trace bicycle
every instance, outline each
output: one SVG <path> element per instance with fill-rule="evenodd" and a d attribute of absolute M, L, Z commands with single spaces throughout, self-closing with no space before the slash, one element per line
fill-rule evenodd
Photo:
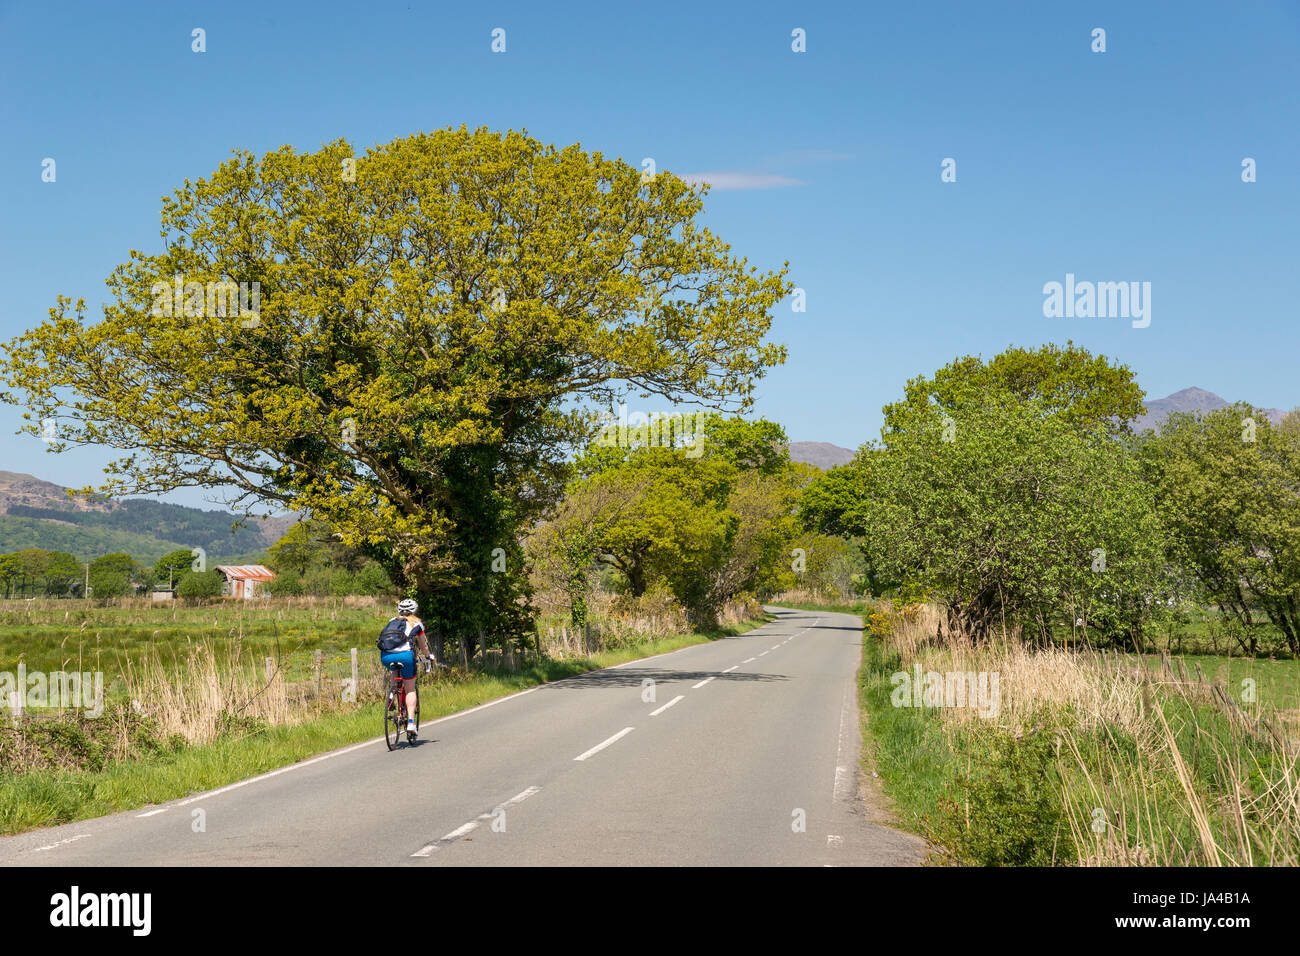
<path fill-rule="evenodd" d="M 390 665 L 390 683 L 384 715 L 384 733 L 387 747 L 391 751 L 395 749 L 403 733 L 407 735 L 408 744 L 413 743 L 420 724 L 419 693 L 415 677 L 405 679 L 401 675 L 402 662 L 395 662 Z M 408 680 L 412 682 L 416 696 L 414 715 L 415 731 L 407 731 L 408 714 L 406 700 L 406 684 Z M 427 673 L 429 668 L 426 662 L 425 667 Z"/>

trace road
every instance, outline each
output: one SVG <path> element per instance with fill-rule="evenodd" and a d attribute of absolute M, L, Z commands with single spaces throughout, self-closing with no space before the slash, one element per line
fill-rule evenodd
<path fill-rule="evenodd" d="M 151 807 L 0 839 L 0 865 L 154 865 L 177 866 L 328 865 L 912 865 L 921 862 L 922 841 L 869 821 L 857 789 L 859 740 L 855 680 L 861 647 L 860 621 L 851 615 L 772 608 L 778 620 L 747 633 L 542 686 L 424 725 L 417 743 L 389 753 L 380 737 L 220 789 Z"/>

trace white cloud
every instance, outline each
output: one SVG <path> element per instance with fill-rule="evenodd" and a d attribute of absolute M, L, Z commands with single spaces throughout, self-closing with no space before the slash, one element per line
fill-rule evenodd
<path fill-rule="evenodd" d="M 680 178 L 692 184 L 707 183 L 715 190 L 759 190 L 804 185 L 803 181 L 784 176 L 767 173 L 759 173 L 719 171 L 679 174 Z"/>

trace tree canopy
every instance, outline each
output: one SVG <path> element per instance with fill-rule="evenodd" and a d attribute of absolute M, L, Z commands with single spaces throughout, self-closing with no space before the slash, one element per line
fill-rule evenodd
<path fill-rule="evenodd" d="M 772 306 L 791 291 L 783 271 L 760 273 L 698 222 L 705 190 L 664 172 L 650 179 L 632 166 L 577 147 L 545 146 L 525 133 L 459 128 L 396 139 L 359 155 L 341 139 L 307 154 L 285 147 L 260 157 L 241 151 L 206 178 L 188 181 L 162 202 L 162 252 L 134 252 L 107 280 L 113 300 L 92 323 L 83 301 L 60 296 L 47 321 L 10 342 L 0 367 L 5 399 L 28 408 L 33 433 L 49 418 L 59 425 L 56 449 L 93 443 L 120 449 L 103 492 L 163 493 L 182 486 L 233 486 L 241 508 L 269 503 L 325 520 L 341 539 L 379 561 L 401 590 L 433 600 L 431 611 L 466 629 L 507 618 L 523 599 L 518 532 L 554 497 L 568 452 L 591 436 L 582 401 L 610 402 L 628 389 L 726 410 L 744 410 L 766 368 L 784 359 L 784 348 L 765 342 Z M 497 548 L 509 554 L 504 575 L 490 571 Z"/>

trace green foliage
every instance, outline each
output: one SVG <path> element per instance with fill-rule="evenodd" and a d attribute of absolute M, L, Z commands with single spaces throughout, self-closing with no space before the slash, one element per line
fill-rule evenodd
<path fill-rule="evenodd" d="M 957 775 L 948 795 L 939 801 L 939 813 L 931 834 L 958 865 L 999 866 L 1051 866 L 1075 860 L 1075 851 L 1062 806 L 1052 735 L 1040 732 L 1017 739 L 998 733 L 974 735 L 966 740 L 969 750 L 961 756 L 968 760 L 970 769 Z"/>
<path fill-rule="evenodd" d="M 178 580 L 176 587 L 176 592 L 179 597 L 194 600 L 208 599 L 220 596 L 222 592 L 223 580 L 219 572 L 212 570 L 197 572 L 190 570 L 182 573 Z"/>
<path fill-rule="evenodd" d="M 863 534 L 871 571 L 947 603 L 951 622 L 981 636 L 1005 621 L 1044 636 L 1061 627 L 1088 627 L 1111 639 L 1133 642 L 1150 616 L 1164 612 L 1176 586 L 1164 564 L 1163 532 L 1157 517 L 1153 495 L 1130 448 L 1099 427 L 1083 431 L 1036 401 L 1007 392 L 986 391 L 980 399 L 968 393 L 950 414 L 931 404 L 897 409 L 884 444 L 863 448 L 853 464 L 816 481 L 805 493 L 804 522 Z"/>
<path fill-rule="evenodd" d="M 1103 356 L 1095 356 L 1071 342 L 1063 349 L 1051 343 L 1034 350 L 1012 346 L 986 363 L 974 356 L 961 357 L 936 372 L 931 380 L 921 376 L 907 382 L 905 400 L 884 407 L 886 433 L 901 426 L 910 413 L 933 407 L 942 415 L 957 415 L 968 402 L 983 404 L 991 393 L 1006 393 L 1021 401 L 1031 401 L 1046 414 L 1057 416 L 1072 427 L 1084 432 L 1102 428 L 1113 434 L 1129 433 L 1132 420 L 1144 412 L 1143 394 L 1128 366 L 1112 364 Z"/>
<path fill-rule="evenodd" d="M 155 583 L 165 587 L 170 581 L 174 586 L 182 574 L 193 570 L 194 557 L 190 549 L 177 549 L 163 556 L 155 563 L 153 571 Z"/>
<path fill-rule="evenodd" d="M 301 579 L 323 554 L 324 550 L 322 539 L 329 539 L 329 528 L 322 521 L 300 523 L 291 527 L 286 534 L 268 549 L 268 565 L 279 575 L 295 575 Z"/>
<path fill-rule="evenodd" d="M 775 422 L 711 416 L 704 422 L 705 440 L 698 456 L 680 448 L 640 444 L 629 447 L 592 445 L 574 466 L 577 476 L 555 518 L 534 541 L 532 551 L 553 566 L 553 576 L 569 594 L 575 612 L 584 605 L 589 567 L 595 560 L 617 570 L 629 595 L 639 599 L 658 581 L 668 585 L 695 627 L 711 629 L 724 603 L 744 593 L 768 592 L 778 584 L 787 545 L 794 532 L 792 513 L 798 492 L 813 470 L 789 461 L 784 431 Z"/>
<path fill-rule="evenodd" d="M 93 443 L 125 450 L 103 491 L 114 494 L 234 483 L 246 500 L 313 514 L 384 567 L 400 591 L 420 594 L 431 611 L 470 629 L 514 626 L 529 597 L 517 540 L 557 492 L 569 450 L 590 436 L 590 419 L 574 411 L 575 402 L 608 401 L 628 384 L 671 401 L 744 411 L 767 368 L 784 360 L 784 348 L 765 343 L 773 308 L 792 288 L 782 271 L 759 273 L 698 222 L 705 192 L 666 172 L 646 181 L 637 167 L 577 148 L 546 146 L 525 134 L 460 128 L 420 134 L 373 147 L 357 160 L 356 181 L 344 181 L 338 169 L 355 151 L 343 140 L 302 155 L 287 146 L 262 156 L 240 151 L 211 175 L 190 179 L 162 204 L 163 252 L 134 253 L 108 279 L 113 300 L 98 323 L 87 322 L 84 302 L 59 297 L 46 322 L 10 343 L 0 359 L 1 398 L 28 408 L 31 423 L 53 417 L 68 444 Z M 259 313 L 235 315 L 204 284 L 259 283 Z M 511 554 L 505 573 L 490 570 L 495 547 Z M 186 287 L 172 295 L 177 274 Z"/>
<path fill-rule="evenodd" d="M 1202 416 L 1178 414 L 1169 417 L 1157 436 L 1149 436 L 1142 449 L 1151 480 L 1159 489 L 1160 513 L 1173 538 L 1169 557 L 1190 569 L 1206 598 L 1222 610 L 1242 648 L 1252 654 L 1258 651 L 1261 625 L 1266 619 L 1280 631 L 1292 655 L 1300 654 L 1300 438 L 1292 428 L 1274 428 L 1263 411 L 1237 404 Z"/>

